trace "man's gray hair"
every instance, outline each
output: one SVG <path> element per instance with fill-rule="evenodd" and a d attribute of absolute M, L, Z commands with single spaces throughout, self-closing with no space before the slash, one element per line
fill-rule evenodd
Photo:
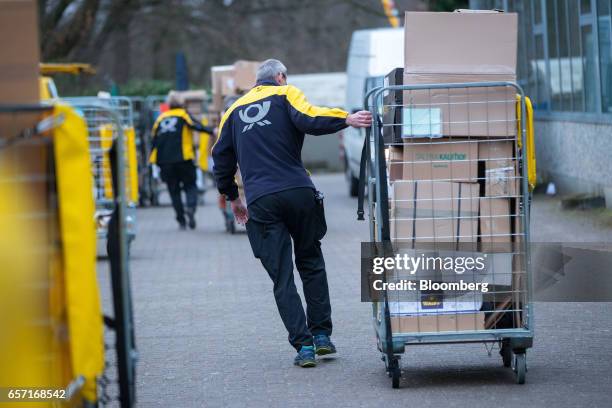
<path fill-rule="evenodd" d="M 177 92 L 173 90 L 170 90 L 166 98 L 166 102 L 169 106 L 171 108 L 178 108 L 183 107 L 184 101 L 181 95 Z"/>
<path fill-rule="evenodd" d="M 273 81 L 280 72 L 286 75 L 287 69 L 283 63 L 278 60 L 274 59 L 268 59 L 261 63 L 257 71 L 256 78 L 257 81 L 271 80 Z"/>

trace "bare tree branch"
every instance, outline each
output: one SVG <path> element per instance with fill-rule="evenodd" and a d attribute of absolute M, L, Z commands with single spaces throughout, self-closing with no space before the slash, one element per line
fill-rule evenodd
<path fill-rule="evenodd" d="M 80 6 L 69 21 L 60 27 L 55 27 L 46 32 L 43 37 L 42 50 L 43 59 L 51 60 L 61 58 L 69 55 L 82 40 L 82 39 L 88 35 L 93 27 L 95 17 L 99 7 L 99 0 L 84 0 Z"/>

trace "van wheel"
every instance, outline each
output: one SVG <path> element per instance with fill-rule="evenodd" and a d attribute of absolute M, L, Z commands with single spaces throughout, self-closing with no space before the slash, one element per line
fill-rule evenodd
<path fill-rule="evenodd" d="M 349 195 L 352 197 L 356 197 L 358 196 L 359 184 L 359 179 L 353 176 L 347 161 L 345 158 L 345 175 L 347 182 Z"/>

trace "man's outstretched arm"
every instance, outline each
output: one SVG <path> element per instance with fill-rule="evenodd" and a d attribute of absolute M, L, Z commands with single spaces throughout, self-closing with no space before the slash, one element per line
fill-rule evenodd
<path fill-rule="evenodd" d="M 198 132 L 203 132 L 212 135 L 214 134 L 214 129 L 210 127 L 206 126 L 205 126 L 200 122 L 194 118 L 188 113 L 187 114 L 186 123 L 189 128 Z"/>
<path fill-rule="evenodd" d="M 292 86 L 288 86 L 287 91 L 287 98 L 289 114 L 293 123 L 301 132 L 313 135 L 320 135 L 334 133 L 349 126 L 360 127 L 367 127 L 371 125 L 371 114 L 367 111 L 362 111 L 352 114 L 338 108 L 330 108 L 314 106 L 307 101 L 303 93 L 297 88 Z"/>

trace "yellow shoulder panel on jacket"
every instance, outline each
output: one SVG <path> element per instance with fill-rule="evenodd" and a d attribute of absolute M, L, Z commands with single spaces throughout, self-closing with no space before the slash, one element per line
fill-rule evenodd
<path fill-rule="evenodd" d="M 253 88 L 247 93 L 237 100 L 224 114 L 221 119 L 218 129 L 217 139 L 215 145 L 221 136 L 222 129 L 227 119 L 236 108 L 243 106 L 274 95 L 281 95 L 285 93 L 282 86 L 272 86 L 260 85 Z"/>
<path fill-rule="evenodd" d="M 305 95 L 297 88 L 291 85 L 289 85 L 280 88 L 285 88 L 287 100 L 295 109 L 304 114 L 312 117 L 323 116 L 341 118 L 345 118 L 349 115 L 346 111 L 336 108 L 332 108 L 320 107 L 312 105 L 307 101 Z"/>
<path fill-rule="evenodd" d="M 157 118 L 155 122 L 153 128 L 153 132 L 158 127 L 160 122 L 164 119 L 168 117 L 179 117 L 183 119 L 191 125 L 192 123 L 191 117 L 187 113 L 184 109 L 180 108 L 172 109 L 161 113 Z"/>

